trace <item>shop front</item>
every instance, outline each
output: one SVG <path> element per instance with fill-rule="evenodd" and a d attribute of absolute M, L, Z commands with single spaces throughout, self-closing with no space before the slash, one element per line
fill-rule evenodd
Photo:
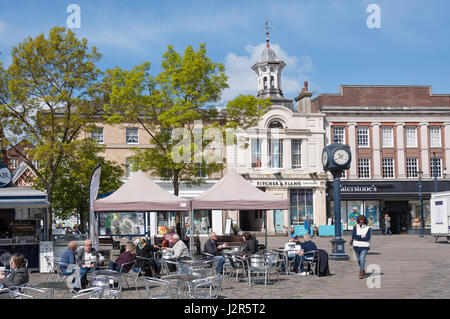
<path fill-rule="evenodd" d="M 385 214 L 388 213 L 391 218 L 391 231 L 395 234 L 417 233 L 420 226 L 420 205 L 418 189 L 418 181 L 405 181 L 379 182 L 341 181 L 341 222 L 344 231 L 350 232 L 356 224 L 357 217 L 361 215 L 366 216 L 368 223 L 375 231 L 384 232 L 385 228 L 384 219 Z M 423 211 L 425 222 L 425 229 L 430 231 L 430 197 L 434 189 L 434 185 L 433 181 L 422 181 L 422 188 Z M 333 186 L 331 182 L 327 182 L 327 216 L 330 220 L 334 218 Z M 439 190 L 450 189 L 450 181 L 439 181 Z"/>

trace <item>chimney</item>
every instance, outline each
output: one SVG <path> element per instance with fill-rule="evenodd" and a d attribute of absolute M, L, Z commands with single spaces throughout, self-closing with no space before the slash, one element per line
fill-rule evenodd
<path fill-rule="evenodd" d="M 314 93 L 309 92 L 308 89 L 308 83 L 306 80 L 304 83 L 304 88 L 301 89 L 301 91 L 298 96 L 294 98 L 297 104 L 297 108 L 300 113 L 310 113 L 311 111 L 311 98 L 313 94 Z"/>

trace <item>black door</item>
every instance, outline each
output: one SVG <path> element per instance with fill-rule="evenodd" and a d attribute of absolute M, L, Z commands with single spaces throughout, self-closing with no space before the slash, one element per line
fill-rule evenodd
<path fill-rule="evenodd" d="M 388 213 L 391 218 L 391 233 L 396 234 L 404 233 L 409 228 L 407 224 L 407 217 L 409 209 L 409 205 L 408 201 L 386 201 L 385 204 L 385 213 Z"/>

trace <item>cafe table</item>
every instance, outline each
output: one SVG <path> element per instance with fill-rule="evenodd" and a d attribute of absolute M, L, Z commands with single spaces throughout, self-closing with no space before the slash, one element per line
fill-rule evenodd
<path fill-rule="evenodd" d="M 42 282 L 44 283 L 39 283 L 35 285 L 33 285 L 33 287 L 45 289 L 50 289 L 50 299 L 55 299 L 55 290 L 67 290 L 68 288 L 66 283 L 64 282 Z"/>
<path fill-rule="evenodd" d="M 172 275 L 168 275 L 161 277 L 161 278 L 165 280 L 175 280 L 177 283 L 177 295 L 178 299 L 184 299 L 186 298 L 185 291 L 185 287 L 187 282 L 197 279 L 201 278 L 200 276 L 187 274 L 170 274 Z"/>

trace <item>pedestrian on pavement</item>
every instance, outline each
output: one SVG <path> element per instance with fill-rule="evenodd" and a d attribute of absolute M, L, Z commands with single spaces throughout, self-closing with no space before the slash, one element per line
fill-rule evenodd
<path fill-rule="evenodd" d="M 307 234 L 311 234 L 311 222 L 309 218 L 309 215 L 307 215 L 305 220 L 304 223 L 304 227 L 306 231 Z"/>
<path fill-rule="evenodd" d="M 388 232 L 391 236 L 392 235 L 391 228 L 391 220 L 390 216 L 386 213 L 384 218 L 385 224 L 385 231 L 384 235 L 387 235 Z"/>
<path fill-rule="evenodd" d="M 359 279 L 363 279 L 366 275 L 365 270 L 365 261 L 367 253 L 370 248 L 371 231 L 371 227 L 367 225 L 367 218 L 361 214 L 357 219 L 357 225 L 353 229 L 352 236 L 353 242 L 353 246 L 359 266 L 360 266 Z"/>
<path fill-rule="evenodd" d="M 216 272 L 222 274 L 223 274 L 223 266 L 225 262 L 225 258 L 224 257 L 219 255 L 219 250 L 221 250 L 228 245 L 226 244 L 228 243 L 223 243 L 223 245 L 217 245 L 217 236 L 215 232 L 213 232 L 209 235 L 209 239 L 205 242 L 204 247 L 204 252 L 208 254 L 213 256 L 212 258 L 218 262 L 216 268 Z"/>

